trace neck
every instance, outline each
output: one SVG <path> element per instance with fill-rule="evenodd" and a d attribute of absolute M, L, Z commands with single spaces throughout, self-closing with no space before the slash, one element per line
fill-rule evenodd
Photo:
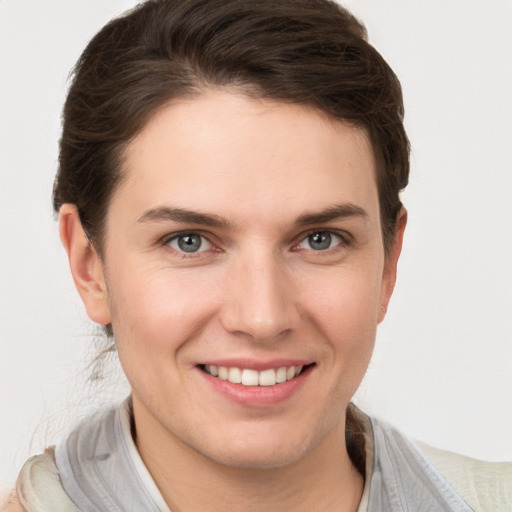
<path fill-rule="evenodd" d="M 137 433 L 136 443 L 140 453 L 163 497 L 173 512 L 184 512 L 202 510 L 217 512 L 236 511 L 253 512 L 278 508 L 281 512 L 303 510 L 356 512 L 363 491 L 364 479 L 350 461 L 345 444 L 345 423 L 344 418 L 322 441 L 299 460 L 282 467 L 264 468 L 244 468 L 227 466 L 213 461 L 189 447 L 163 429 L 156 432 L 145 428 L 144 420 L 139 421 L 136 414 Z"/>

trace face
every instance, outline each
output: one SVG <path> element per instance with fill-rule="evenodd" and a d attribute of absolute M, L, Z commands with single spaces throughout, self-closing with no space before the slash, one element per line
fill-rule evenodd
<path fill-rule="evenodd" d="M 112 199 L 107 219 L 102 269 L 108 296 L 101 319 L 112 322 L 121 363 L 132 387 L 138 433 L 181 444 L 214 461 L 238 467 L 280 466 L 307 456 L 329 439 L 330 433 L 343 426 L 345 409 L 367 369 L 374 343 L 376 328 L 393 287 L 395 258 L 384 258 L 373 152 L 364 131 L 330 119 L 312 108 L 249 98 L 235 94 L 211 91 L 193 99 L 175 101 L 158 113 L 128 147 L 123 169 L 125 177 Z"/>

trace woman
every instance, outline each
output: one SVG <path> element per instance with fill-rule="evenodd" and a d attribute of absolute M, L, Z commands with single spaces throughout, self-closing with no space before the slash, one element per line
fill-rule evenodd
<path fill-rule="evenodd" d="M 477 465 L 415 444 L 394 429 L 360 412 L 349 403 L 367 368 L 374 344 L 376 327 L 384 317 L 393 289 L 407 215 L 398 197 L 408 180 L 408 143 L 402 123 L 403 107 L 399 82 L 385 61 L 367 42 L 363 27 L 343 9 L 329 1 L 191 1 L 149 1 L 106 26 L 90 43 L 78 63 L 64 111 L 64 124 L 54 202 L 73 277 L 90 318 L 111 334 L 133 393 L 121 407 L 86 420 L 54 449 L 27 462 L 18 481 L 18 496 L 25 510 L 333 510 L 472 510 L 484 505 L 495 511 L 510 498 L 510 465 Z M 4 510 L 20 510 L 14 502 Z"/>

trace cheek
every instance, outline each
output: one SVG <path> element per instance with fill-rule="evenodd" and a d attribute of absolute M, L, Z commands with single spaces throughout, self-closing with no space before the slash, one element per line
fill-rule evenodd
<path fill-rule="evenodd" d="M 109 287 L 109 297 L 112 316 L 112 323 L 118 346 L 121 351 L 127 345 L 132 351 L 147 352 L 157 358 L 161 356 L 162 351 L 173 353 L 178 350 L 179 346 L 191 338 L 212 315 L 215 302 L 212 298 L 205 279 L 191 274 L 173 275 L 166 271 L 140 272 L 135 271 L 125 272 L 120 271 L 116 275 L 112 275 L 111 283 Z"/>
<path fill-rule="evenodd" d="M 310 288 L 309 309 L 311 321 L 329 346 L 328 351 L 330 355 L 325 362 L 325 367 L 334 377 L 331 393 L 335 403 L 347 403 L 358 387 L 366 371 L 374 349 L 380 300 L 380 281 L 377 272 L 371 279 L 372 273 L 364 270 L 359 272 L 352 270 L 345 273 L 340 271 L 336 275 L 316 283 L 322 287 Z"/>
<path fill-rule="evenodd" d="M 331 336 L 337 333 L 336 338 L 343 338 L 348 342 L 352 336 L 360 340 L 371 336 L 376 330 L 380 301 L 381 281 L 379 272 L 374 269 L 363 269 L 338 269 L 323 276 L 316 276 L 316 280 L 303 288 L 308 291 L 305 296 L 309 305 L 308 310 L 315 319 L 316 324 L 323 327 Z"/>
<path fill-rule="evenodd" d="M 112 276 L 109 294 L 112 316 L 112 323 L 119 358 L 121 365 L 134 393 L 141 397 L 145 397 L 144 402 L 158 395 L 158 389 L 184 389 L 183 383 L 186 379 L 187 368 L 185 359 L 186 348 L 197 336 L 212 315 L 212 301 L 204 288 L 198 288 L 199 284 L 189 279 L 170 278 L 165 272 L 157 272 L 150 276 L 135 272 L 122 272 L 120 268 L 117 276 Z"/>

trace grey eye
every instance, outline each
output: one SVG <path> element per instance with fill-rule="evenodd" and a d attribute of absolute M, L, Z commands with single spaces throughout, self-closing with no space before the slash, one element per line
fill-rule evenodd
<path fill-rule="evenodd" d="M 207 250 L 211 248 L 211 244 L 202 236 L 196 233 L 187 233 L 179 235 L 172 238 L 168 243 L 169 246 L 178 251 L 189 253 L 193 253 L 200 252 Z"/>
<path fill-rule="evenodd" d="M 316 251 L 320 251 L 328 249 L 340 244 L 342 240 L 341 236 L 337 235 L 337 234 L 325 231 L 308 234 L 310 235 L 303 239 L 299 245 L 300 249 L 312 249 Z"/>

